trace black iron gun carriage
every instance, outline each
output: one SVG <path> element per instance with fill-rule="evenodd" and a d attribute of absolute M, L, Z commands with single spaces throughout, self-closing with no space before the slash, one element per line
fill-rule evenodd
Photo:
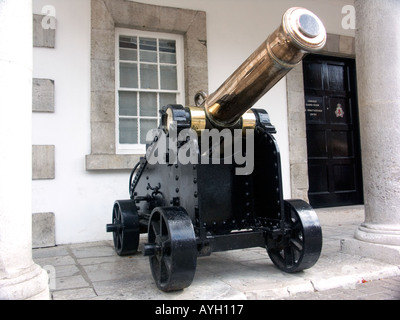
<path fill-rule="evenodd" d="M 138 251 L 140 233 L 148 233 L 148 240 L 142 249 L 143 254 L 149 257 L 151 271 L 158 288 L 164 291 L 180 290 L 191 285 L 195 274 L 197 258 L 210 255 L 214 252 L 257 247 L 265 248 L 274 264 L 283 271 L 291 273 L 312 267 L 319 258 L 322 246 L 322 235 L 318 217 L 308 203 L 301 200 L 283 200 L 280 154 L 274 135 L 275 130 L 266 111 L 262 109 L 249 109 L 309 53 L 319 51 L 326 43 L 326 31 L 319 18 L 306 9 L 296 7 L 288 10 L 284 15 L 281 24 L 255 52 L 210 96 L 200 91 L 195 97 L 195 106 L 168 105 L 161 109 L 161 124 L 148 145 L 146 154 L 134 168 L 129 179 L 130 199 L 115 201 L 112 214 L 112 223 L 107 225 L 107 231 L 112 232 L 116 252 L 120 255 L 131 255 Z"/>

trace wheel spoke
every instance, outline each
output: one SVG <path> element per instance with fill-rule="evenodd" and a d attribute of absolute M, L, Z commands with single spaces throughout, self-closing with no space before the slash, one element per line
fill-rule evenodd
<path fill-rule="evenodd" d="M 117 240 L 117 242 L 116 247 L 120 250 L 122 247 L 122 233 L 120 233 L 118 232 L 116 236 Z"/>
<path fill-rule="evenodd" d="M 162 259 L 162 263 L 164 267 L 166 275 L 170 275 L 172 272 L 172 260 L 171 256 L 164 256 Z"/>
<path fill-rule="evenodd" d="M 163 216 L 160 220 L 160 235 L 167 239 L 169 238 L 169 234 L 168 229 L 166 224 L 167 222 Z"/>
<path fill-rule="evenodd" d="M 154 234 L 155 238 L 161 234 L 160 229 L 161 229 L 159 221 L 152 221 L 151 224 Z"/>
<path fill-rule="evenodd" d="M 156 222 L 157 226 L 156 227 L 158 231 L 157 234 L 157 235 L 160 239 L 162 235 L 162 220 L 160 216 L 160 219 Z"/>
<path fill-rule="evenodd" d="M 161 283 L 168 282 L 173 272 L 172 267 L 171 246 L 171 242 L 168 234 L 166 235 L 161 235 L 159 238 L 161 242 L 162 251 L 160 255 L 160 261 L 159 259 L 160 267 L 160 279 Z M 161 231 L 166 229 L 164 224 L 164 227 L 161 227 Z M 163 225 L 163 223 L 160 224 Z"/>
<path fill-rule="evenodd" d="M 284 254 L 283 250 L 280 250 L 276 248 L 272 249 L 269 249 L 268 252 L 271 258 L 274 262 L 276 264 L 282 267 L 283 268 L 285 264 Z"/>
<path fill-rule="evenodd" d="M 299 252 L 302 252 L 303 250 L 303 243 L 298 239 L 293 238 L 291 239 L 290 240 L 290 246 L 295 250 Z"/>
<path fill-rule="evenodd" d="M 162 283 L 166 280 L 165 279 L 164 275 L 165 273 L 163 269 L 163 259 L 161 257 L 157 257 L 158 267 L 158 278 L 161 284 Z"/>
<path fill-rule="evenodd" d="M 294 265 L 295 261 L 294 256 L 294 250 L 293 250 L 289 247 L 288 247 L 284 249 L 284 254 L 285 264 L 290 267 Z"/>
<path fill-rule="evenodd" d="M 164 253 L 167 253 L 167 255 L 170 255 L 171 245 L 171 240 L 168 236 L 164 236 L 163 238 L 162 236 L 164 251 Z"/>
<path fill-rule="evenodd" d="M 155 256 L 150 256 L 150 263 L 154 277 L 156 281 L 160 281 L 161 272 L 160 271 L 160 261 L 159 257 L 156 256 L 158 255 L 153 255 Z"/>

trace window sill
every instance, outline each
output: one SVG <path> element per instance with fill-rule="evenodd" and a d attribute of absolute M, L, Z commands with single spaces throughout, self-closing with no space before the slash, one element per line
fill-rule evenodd
<path fill-rule="evenodd" d="M 140 158 L 144 156 L 143 154 L 127 155 L 122 155 L 93 154 L 89 155 L 86 155 L 86 171 L 112 170 L 132 170 L 135 165 L 139 162 Z"/>

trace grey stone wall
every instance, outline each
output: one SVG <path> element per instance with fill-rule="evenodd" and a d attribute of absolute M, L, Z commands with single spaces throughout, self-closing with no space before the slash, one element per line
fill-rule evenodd
<path fill-rule="evenodd" d="M 47 16 L 43 15 L 33 14 L 33 46 L 36 47 L 55 48 L 55 28 L 43 28 L 42 23 L 43 19 Z"/>
<path fill-rule="evenodd" d="M 32 179 L 34 180 L 51 179 L 55 179 L 55 146 L 51 145 L 33 145 L 32 148 Z"/>
<path fill-rule="evenodd" d="M 54 97 L 54 80 L 46 79 L 39 79 L 33 78 L 32 105 L 32 112 L 54 112 L 54 106 L 55 102 Z"/>
<path fill-rule="evenodd" d="M 55 246 L 55 217 L 54 213 L 33 213 L 32 218 L 32 248 L 39 248 Z"/>

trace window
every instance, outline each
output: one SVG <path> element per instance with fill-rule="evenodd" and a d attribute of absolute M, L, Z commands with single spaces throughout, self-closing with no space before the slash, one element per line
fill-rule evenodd
<path fill-rule="evenodd" d="M 116 29 L 116 36 L 116 100 L 116 130 L 117 154 L 145 153 L 146 135 L 149 130 L 159 127 L 159 109 L 163 106 L 170 104 L 184 104 L 183 53 L 183 35 L 157 33 L 126 29 Z"/>
<path fill-rule="evenodd" d="M 161 37 L 161 39 L 172 39 L 178 33 L 184 45 L 177 45 L 177 56 L 179 51 L 178 47 L 184 46 L 184 57 L 178 58 L 177 68 L 184 68 L 184 92 L 179 88 L 183 88 L 183 78 L 177 72 L 179 90 L 180 94 L 176 102 L 187 106 L 199 90 L 208 91 L 208 85 L 207 40 L 206 13 L 202 11 L 168 7 L 141 3 L 135 1 L 111 0 L 103 0 L 99 1 L 90 1 L 91 11 L 91 50 L 90 59 L 91 63 L 90 100 L 90 153 L 85 155 L 85 167 L 87 171 L 112 170 L 131 170 L 137 163 L 144 152 L 135 151 L 133 145 L 119 144 L 119 105 L 116 101 L 119 96 L 119 88 L 123 91 L 131 91 L 119 87 L 119 36 L 120 28 L 127 28 L 121 35 L 140 37 L 139 33 L 133 30 L 155 31 L 167 33 L 168 37 Z M 159 38 L 152 33 L 143 38 Z M 184 66 L 180 65 L 184 59 Z M 139 143 L 136 147 L 141 147 Z M 144 146 L 140 148 L 144 151 Z"/>

